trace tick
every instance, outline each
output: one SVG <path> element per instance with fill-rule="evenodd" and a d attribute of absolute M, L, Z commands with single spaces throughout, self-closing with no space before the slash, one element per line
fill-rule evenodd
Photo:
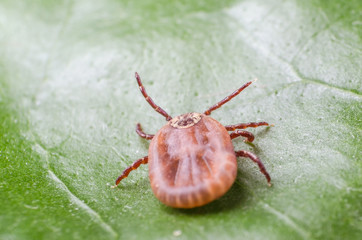
<path fill-rule="evenodd" d="M 136 131 L 139 136 L 151 141 L 149 148 L 148 155 L 136 161 L 124 171 L 117 179 L 113 187 L 117 186 L 121 180 L 127 177 L 131 171 L 136 169 L 142 164 L 148 164 L 150 184 L 154 194 L 163 204 L 176 208 L 192 208 L 204 205 L 224 195 L 230 188 L 236 179 L 237 171 L 237 157 L 245 157 L 250 159 L 258 165 L 260 172 L 264 174 L 269 185 L 271 179 L 261 160 L 254 154 L 245 150 L 235 151 L 231 140 L 237 137 L 244 137 L 246 142 L 252 142 L 254 138 L 253 134 L 242 129 L 251 127 L 268 126 L 268 122 L 249 122 L 223 126 L 216 120 L 210 117 L 211 112 L 219 108 L 236 96 L 254 81 L 249 81 L 231 94 L 202 113 L 191 112 L 173 118 L 153 101 L 147 93 L 138 74 L 134 73 L 140 90 L 146 100 L 152 107 L 156 111 L 166 118 L 167 123 L 154 135 L 143 132 L 141 125 L 137 124 Z"/>

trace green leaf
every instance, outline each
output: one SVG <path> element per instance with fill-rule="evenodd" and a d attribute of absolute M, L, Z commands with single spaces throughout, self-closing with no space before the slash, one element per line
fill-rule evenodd
<path fill-rule="evenodd" d="M 362 126 L 362 60 L 361 1 L 283 0 L 207 1 L 113 1 L 3 1 L 0 6 L 0 239 L 282 239 L 358 239 L 362 232 L 361 211 L 362 187 L 361 144 Z M 211 115 L 223 124 L 258 121 L 273 123 L 275 127 L 251 129 L 256 138 L 253 144 L 244 144 L 241 139 L 233 140 L 235 148 L 254 152 L 262 159 L 272 178 L 273 187 L 269 188 L 255 164 L 244 158 L 239 159 L 239 170 L 236 182 L 226 195 L 210 204 L 196 209 L 180 210 L 164 206 L 153 196 L 148 179 L 147 166 L 142 166 L 123 181 L 117 189 L 110 188 L 119 174 L 134 161 L 146 155 L 149 143 L 134 132 L 135 124 L 140 121 L 146 132 L 155 134 L 166 120 L 151 108 L 140 93 L 134 78 L 134 71 L 139 71 L 149 95 L 172 116 L 192 111 L 202 112 L 246 82 L 256 78 L 260 80 Z"/>

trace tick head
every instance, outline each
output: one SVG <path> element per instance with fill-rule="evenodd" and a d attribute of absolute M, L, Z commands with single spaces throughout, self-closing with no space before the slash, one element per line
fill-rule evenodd
<path fill-rule="evenodd" d="M 169 121 L 169 123 L 172 127 L 177 128 L 188 128 L 195 125 L 197 123 L 201 120 L 202 116 L 202 114 L 193 112 L 189 113 L 188 113 L 175 117 Z"/>

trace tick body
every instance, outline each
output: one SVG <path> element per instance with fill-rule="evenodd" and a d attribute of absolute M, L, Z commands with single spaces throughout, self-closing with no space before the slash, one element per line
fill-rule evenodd
<path fill-rule="evenodd" d="M 149 176 L 153 192 L 160 201 L 167 205 L 179 208 L 190 208 L 203 205 L 223 195 L 231 186 L 235 180 L 237 171 L 237 166 L 236 157 L 230 137 L 224 126 L 215 120 L 203 114 L 195 113 L 191 113 L 175 118 L 178 122 L 172 124 L 172 120 L 158 131 L 152 140 L 149 149 Z M 190 119 L 190 115 L 197 116 L 198 120 L 195 124 L 193 121 L 185 126 L 177 126 L 184 120 Z"/>
<path fill-rule="evenodd" d="M 156 105 L 146 92 L 137 73 L 136 78 L 142 93 L 151 106 L 167 119 L 167 123 L 154 135 L 144 133 L 139 123 L 135 131 L 143 138 L 152 140 L 149 147 L 148 155 L 136 161 L 119 176 L 114 187 L 132 171 L 142 164 L 149 164 L 149 175 L 151 187 L 154 194 L 160 201 L 166 205 L 177 208 L 191 208 L 204 205 L 224 195 L 230 188 L 234 182 L 237 174 L 237 156 L 249 158 L 258 164 L 260 170 L 265 176 L 270 186 L 270 177 L 263 164 L 258 157 L 248 151 L 235 151 L 231 140 L 239 136 L 246 137 L 246 141 L 253 141 L 254 137 L 252 133 L 240 129 L 244 129 L 249 127 L 268 126 L 267 122 L 258 122 L 246 123 L 224 126 L 209 116 L 212 111 L 220 107 L 238 94 L 253 82 L 249 82 L 207 110 L 203 113 L 187 113 L 174 118 L 167 114 L 163 109 Z"/>

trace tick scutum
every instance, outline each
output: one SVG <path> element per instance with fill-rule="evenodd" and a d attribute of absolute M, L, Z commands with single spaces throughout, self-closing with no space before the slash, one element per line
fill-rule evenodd
<path fill-rule="evenodd" d="M 187 113 L 176 117 L 170 120 L 169 123 L 172 127 L 180 129 L 188 128 L 193 126 L 198 123 L 201 119 L 202 115 L 200 113 L 190 112 L 192 113 Z"/>

